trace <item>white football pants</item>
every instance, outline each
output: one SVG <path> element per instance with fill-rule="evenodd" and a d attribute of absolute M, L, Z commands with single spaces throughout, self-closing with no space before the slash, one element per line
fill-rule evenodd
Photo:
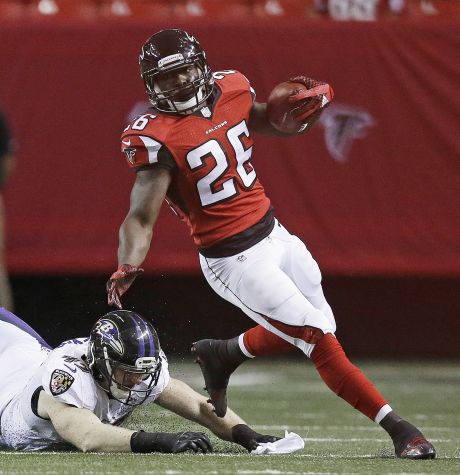
<path fill-rule="evenodd" d="M 233 256 L 221 258 L 210 258 L 200 255 L 200 262 L 205 278 L 216 293 L 229 302 L 237 306 L 253 320 L 268 330 L 301 349 L 309 357 L 315 346 L 298 338 L 291 337 L 276 328 L 268 322 L 265 317 L 293 326 L 309 326 L 318 328 L 325 333 L 334 333 L 336 329 L 334 315 L 324 296 L 321 284 L 321 273 L 317 264 L 303 242 L 297 237 L 291 234 L 276 220 L 274 228 L 270 235 L 244 252 Z"/>

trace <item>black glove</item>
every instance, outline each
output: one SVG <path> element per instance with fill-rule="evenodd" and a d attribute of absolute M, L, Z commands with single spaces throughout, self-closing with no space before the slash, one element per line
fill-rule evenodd
<path fill-rule="evenodd" d="M 281 439 L 279 437 L 268 435 L 263 435 L 256 432 L 249 427 L 245 424 L 237 424 L 232 429 L 232 435 L 233 441 L 246 448 L 250 452 L 256 448 L 259 443 L 274 442 Z"/>
<path fill-rule="evenodd" d="M 200 452 L 205 453 L 213 451 L 212 445 L 206 434 L 201 432 L 191 432 L 187 431 L 179 433 L 151 433 L 140 431 L 134 433 L 131 437 L 131 448 L 132 452 L 141 453 L 159 452 L 168 453 L 178 453 L 190 450 L 194 452 Z"/>

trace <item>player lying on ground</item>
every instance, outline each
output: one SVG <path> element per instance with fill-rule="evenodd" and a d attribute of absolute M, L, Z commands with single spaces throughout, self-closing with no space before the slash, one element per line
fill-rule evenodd
<path fill-rule="evenodd" d="M 324 382 L 331 390 L 388 432 L 393 442 L 396 456 L 404 458 L 433 458 L 437 452 L 416 427 L 400 418 L 362 372 L 349 361 L 335 335 L 336 325 L 333 313 L 323 293 L 318 265 L 302 241 L 288 232 L 274 216 L 273 208 L 250 161 L 253 148 L 252 133 L 283 135 L 270 121 L 267 104 L 256 102 L 254 92 L 246 78 L 234 69 L 212 73 L 203 50 L 195 38 L 182 30 L 163 30 L 150 38 L 141 49 L 140 66 L 146 91 L 154 107 L 127 127 L 122 136 L 122 148 L 130 166 L 136 169 L 136 179 L 132 190 L 130 210 L 121 226 L 118 254 L 118 269 L 110 278 L 107 286 L 109 303 L 121 307 L 120 298 L 141 271 L 139 267 L 146 257 L 161 205 L 165 198 L 189 226 L 198 249 L 201 268 L 209 284 L 219 295 L 243 311 L 259 325 L 231 341 L 205 340 L 195 344 L 194 349 L 204 375 L 205 383 L 217 415 L 224 416 L 227 410 L 226 390 L 230 374 L 247 358 L 277 354 L 295 346 L 311 359 Z M 286 99 L 292 106 L 291 119 L 298 124 L 291 135 L 307 132 L 333 98 L 332 90 L 326 83 L 299 76 L 290 81 L 296 84 Z M 308 166 L 307 157 L 297 166 Z"/>
<path fill-rule="evenodd" d="M 2 384 L 0 392 L 0 446 L 19 450 L 68 449 L 72 446 L 83 451 L 106 452 L 158 452 L 175 453 L 189 451 L 206 453 L 212 451 L 211 442 L 205 433 L 188 431 L 176 433 L 134 431 L 117 426 L 138 406 L 155 402 L 159 405 L 206 427 L 223 440 L 235 442 L 250 450 L 255 449 L 259 442 L 273 442 L 278 438 L 259 434 L 249 428 L 241 418 L 229 410 L 224 419 L 218 418 L 212 411 L 206 399 L 184 383 L 169 376 L 167 359 L 161 349 L 155 328 L 136 313 L 123 310 L 108 313 L 95 323 L 88 338 L 77 338 L 64 342 L 54 350 L 22 320 L 1 308 L 0 313 L 0 373 Z"/>

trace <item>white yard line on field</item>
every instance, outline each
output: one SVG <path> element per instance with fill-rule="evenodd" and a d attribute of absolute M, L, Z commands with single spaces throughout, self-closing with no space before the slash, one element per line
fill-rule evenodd
<path fill-rule="evenodd" d="M 264 470 L 238 470 L 236 473 L 243 475 L 267 474 L 277 475 L 279 474 L 286 475 L 336 475 L 336 472 L 316 472 L 318 471 L 312 472 L 285 471 L 275 470 L 266 469 Z M 344 475 L 354 475 L 351 473 L 341 474 Z"/>
<path fill-rule="evenodd" d="M 371 440 L 368 438 L 309 438 L 307 437 L 302 439 L 306 442 L 339 442 L 337 443 L 346 442 L 379 442 L 384 443 L 389 441 L 391 439 L 387 438 L 382 439 L 372 438 Z M 436 439 L 430 438 L 430 441 L 434 443 L 449 443 L 454 441 L 451 439 Z"/>
<path fill-rule="evenodd" d="M 320 430 L 337 431 L 381 431 L 379 426 L 370 424 L 365 426 L 353 425 L 345 426 L 347 425 L 256 425 L 251 426 L 256 430 L 271 431 L 279 430 L 302 431 Z M 448 431 L 450 432 L 454 430 L 452 427 L 430 426 L 424 426 L 424 432 L 444 432 Z"/>

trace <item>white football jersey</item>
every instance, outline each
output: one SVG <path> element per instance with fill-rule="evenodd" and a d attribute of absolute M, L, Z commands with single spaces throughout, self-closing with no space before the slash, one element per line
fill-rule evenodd
<path fill-rule="evenodd" d="M 88 338 L 77 338 L 62 343 L 59 347 L 50 352 L 39 368 L 35 370 L 22 391 L 16 394 L 4 409 L 1 415 L 0 445 L 19 450 L 27 450 L 31 451 L 55 448 L 63 448 L 69 445 L 56 432 L 50 420 L 43 419 L 37 415 L 38 396 L 41 390 L 63 403 L 90 410 L 104 423 L 118 424 L 135 408 L 109 398 L 107 393 L 96 384 L 83 358 L 88 349 Z M 148 404 L 154 401 L 161 393 L 169 382 L 168 364 L 165 355 L 161 352 L 162 367 L 158 382 L 147 399 L 142 404 Z M 15 348 L 13 344 L 9 350 L 10 356 L 14 357 Z M 143 382 L 137 388 L 142 389 Z"/>

